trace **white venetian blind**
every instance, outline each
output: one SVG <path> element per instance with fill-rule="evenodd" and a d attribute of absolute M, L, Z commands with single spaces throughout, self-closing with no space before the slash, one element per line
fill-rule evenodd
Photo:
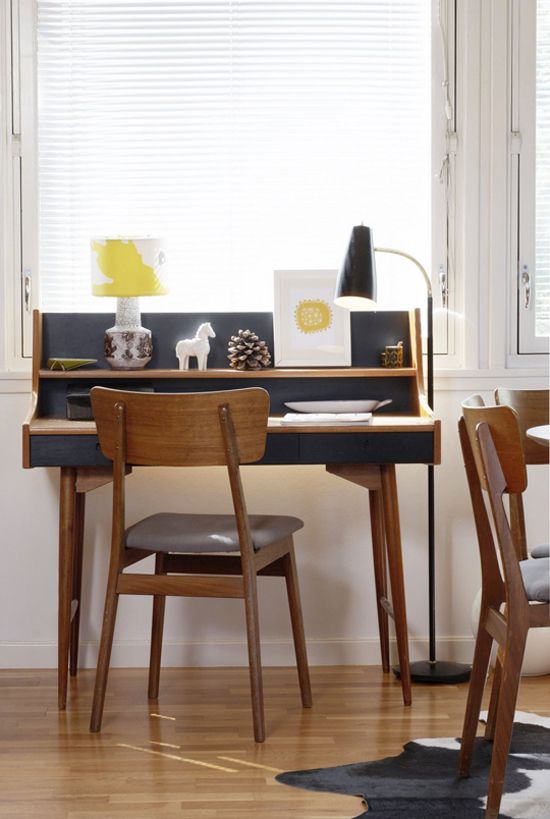
<path fill-rule="evenodd" d="M 535 287 L 535 335 L 540 336 L 550 336 L 550 2 L 538 0 L 537 7 L 536 87 L 536 226 L 535 249 L 536 272 Z"/>
<path fill-rule="evenodd" d="M 151 234 L 166 237 L 170 295 L 142 305 L 153 310 L 193 310 L 272 309 L 273 269 L 338 268 L 353 225 L 362 221 L 374 229 L 376 243 L 405 249 L 429 265 L 431 211 L 430 2 L 422 0 L 38 0 L 40 234 L 41 307 L 46 310 L 113 310 L 113 302 L 90 295 L 89 238 L 104 234 Z"/>

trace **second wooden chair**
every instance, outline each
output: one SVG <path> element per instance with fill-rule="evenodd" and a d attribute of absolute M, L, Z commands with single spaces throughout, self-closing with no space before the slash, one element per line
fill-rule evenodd
<path fill-rule="evenodd" d="M 496 404 L 510 406 L 516 412 L 521 435 L 524 461 L 528 465 L 548 465 L 550 448 L 531 439 L 525 434 L 528 428 L 549 424 L 549 389 L 526 390 L 503 388 L 497 388 L 494 393 Z M 511 505 L 511 525 L 519 556 L 523 559 L 528 555 L 523 504 L 520 495 Z M 550 546 L 547 542 L 534 546 L 530 551 L 531 556 L 537 558 L 550 556 Z"/>
<path fill-rule="evenodd" d="M 522 452 L 521 435 L 516 413 L 509 406 L 483 407 L 477 399 L 463 403 L 463 416 L 459 423 L 459 432 L 477 532 L 482 572 L 482 595 L 479 625 L 463 729 L 458 774 L 468 777 L 493 640 L 500 646 L 491 694 L 485 737 L 494 742 L 488 788 L 486 819 L 498 819 L 512 731 L 514 713 L 527 635 L 530 628 L 550 626 L 550 558 L 519 561 L 503 501 L 504 494 L 523 492 L 527 484 Z M 487 492 L 498 543 L 497 553 L 482 490 Z"/>

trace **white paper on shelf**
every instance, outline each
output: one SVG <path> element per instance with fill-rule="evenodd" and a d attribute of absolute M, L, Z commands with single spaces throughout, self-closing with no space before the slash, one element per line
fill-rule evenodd
<path fill-rule="evenodd" d="M 301 424 L 306 425 L 329 424 L 362 424 L 369 423 L 372 419 L 372 412 L 363 412 L 361 413 L 286 413 L 281 420 L 283 424 Z"/>

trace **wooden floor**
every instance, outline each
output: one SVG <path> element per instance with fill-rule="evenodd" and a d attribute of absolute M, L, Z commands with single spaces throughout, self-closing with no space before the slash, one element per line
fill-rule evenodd
<path fill-rule="evenodd" d="M 56 710 L 56 678 L 54 672 L 0 672 L 0 817 L 55 819 L 170 819 L 175 816 L 190 819 L 322 819 L 349 819 L 362 811 L 359 799 L 312 793 L 279 785 L 273 778 L 278 771 L 339 764 L 397 754 L 408 739 L 431 736 L 457 736 L 460 731 L 467 686 L 414 686 L 412 709 L 402 706 L 400 684 L 374 667 L 313 668 L 314 709 L 307 711 L 301 709 L 294 669 L 265 669 L 267 740 L 263 746 L 253 743 L 247 669 L 166 669 L 162 671 L 160 700 L 154 705 L 146 700 L 147 674 L 146 670 L 117 670 L 111 671 L 102 734 L 92 736 L 88 731 L 93 673 L 87 670 L 71 681 L 69 709 L 61 713 Z M 550 717 L 550 677 L 523 678 L 518 706 Z"/>

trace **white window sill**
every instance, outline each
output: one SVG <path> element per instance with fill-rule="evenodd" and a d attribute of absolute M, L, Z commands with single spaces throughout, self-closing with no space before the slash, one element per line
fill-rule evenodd
<path fill-rule="evenodd" d="M 31 376 L 30 372 L 18 372 L 0 371 L 0 394 L 30 394 L 31 390 Z"/>
<path fill-rule="evenodd" d="M 434 387 L 436 391 L 490 390 L 497 386 L 515 386 L 520 389 L 538 389 L 549 388 L 549 375 L 548 370 L 545 366 L 539 368 L 487 369 L 483 370 L 479 369 L 474 370 L 458 369 L 434 369 Z"/>

